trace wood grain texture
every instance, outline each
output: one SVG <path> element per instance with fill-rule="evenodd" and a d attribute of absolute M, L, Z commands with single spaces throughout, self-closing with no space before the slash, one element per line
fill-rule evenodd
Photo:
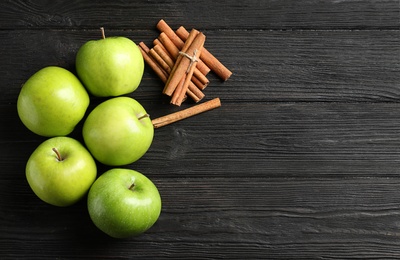
<path fill-rule="evenodd" d="M 63 28 L 97 28 L 101 26 L 108 28 L 139 29 L 152 29 L 159 19 L 165 18 L 170 24 L 179 27 L 184 20 L 188 28 L 194 27 L 202 30 L 207 29 L 219 30 L 244 29 L 318 29 L 398 29 L 400 23 L 398 15 L 400 8 L 397 0 L 385 0 L 381 1 L 369 0 L 326 0 L 320 1 L 308 0 L 298 1 L 252 0 L 239 3 L 233 3 L 226 1 L 210 1 L 206 0 L 190 1 L 148 1 L 141 3 L 134 1 L 97 1 L 95 5 L 90 1 L 74 1 L 9 1 L 0 3 L 0 29 L 31 28 Z"/>
<path fill-rule="evenodd" d="M 399 31 L 227 31 L 221 32 L 205 31 L 207 38 L 206 47 L 220 59 L 234 74 L 230 80 L 223 82 L 210 72 L 210 84 L 205 90 L 206 97 L 223 97 L 225 101 L 236 102 L 263 102 L 267 101 L 280 102 L 314 101 L 343 102 L 386 102 L 399 100 L 400 78 L 400 35 Z M 0 39 L 5 47 L 0 50 L 3 61 L 0 65 L 0 70 L 7 72 L 1 76 L 8 85 L 1 99 L 7 102 L 15 102 L 21 85 L 31 75 L 44 66 L 57 65 L 74 71 L 75 56 L 79 47 L 86 41 L 100 38 L 100 30 L 80 31 L 60 31 L 46 30 L 40 31 L 18 30 L 16 31 L 0 31 Z M 160 95 L 164 85 L 149 68 L 147 68 L 139 89 L 132 95 L 142 100 L 168 100 Z M 122 35 L 130 38 L 137 43 L 143 41 L 150 46 L 157 32 L 108 30 L 108 36 Z M 11 70 L 12 66 L 17 66 L 19 70 Z"/>
<path fill-rule="evenodd" d="M 0 151 L 0 259 L 400 259 L 400 253 L 400 134 L 400 65 L 399 2 L 395 0 L 364 0 L 212 1 L 206 0 L 152 1 L 18 1 L 0 2 Z M 142 236 L 121 240 L 111 239 L 97 229 L 88 216 L 85 199 L 69 208 L 54 207 L 41 202 L 30 189 L 25 177 L 25 164 L 33 150 L 46 139 L 29 132 L 22 124 L 17 116 L 16 102 L 21 86 L 28 77 L 44 66 L 57 65 L 73 71 L 76 51 L 86 41 L 100 38 L 99 26 L 105 26 L 107 36 L 121 35 L 150 45 L 158 33 L 154 26 L 162 17 L 175 29 L 182 25 L 199 29 L 207 36 L 205 46 L 234 73 L 228 81 L 222 82 L 211 72 L 204 102 L 218 96 L 223 104 L 220 108 L 158 129 L 148 153 L 138 161 L 125 167 L 141 171 L 154 181 L 162 194 L 163 208 L 159 221 Z M 169 105 L 169 98 L 161 94 L 163 85 L 150 69 L 146 68 L 141 85 L 134 93 L 127 95 L 141 102 L 153 119 L 194 105 L 189 101 L 180 108 Z M 70 136 L 82 142 L 82 121 Z M 89 111 L 105 99 L 92 97 Z M 99 175 L 110 168 L 98 163 Z"/>
<path fill-rule="evenodd" d="M 84 202 L 69 208 L 55 208 L 41 202 L 28 191 L 27 184 L 14 178 L 8 180 L 0 192 L 0 203 L 6 207 L 0 214 L 1 220 L 3 224 L 0 228 L 0 249 L 4 257 L 17 258 L 33 254 L 36 259 L 65 258 L 113 258 L 130 259 L 143 257 L 173 259 L 201 258 L 206 259 L 224 258 L 231 259 L 243 259 L 244 254 L 249 259 L 286 259 L 343 258 L 396 258 L 400 256 L 398 244 L 400 233 L 398 223 L 400 199 L 398 195 L 400 184 L 398 179 L 360 178 L 336 179 L 324 178 L 296 179 L 278 178 L 274 179 L 258 178 L 158 178 L 152 176 L 153 180 L 159 187 L 164 203 L 162 214 L 158 222 L 145 234 L 137 238 L 117 241 L 106 236 L 95 228 L 88 217 Z M 32 223 L 28 233 L 21 223 Z M 18 196 L 10 196 L 14 189 L 19 190 Z M 19 205 L 16 210 L 14 205 Z"/>
<path fill-rule="evenodd" d="M 142 159 L 131 166 L 163 178 L 178 177 L 235 177 L 244 175 L 248 177 L 289 177 L 336 176 L 349 177 L 354 176 L 377 177 L 397 176 L 400 165 L 400 105 L 396 103 L 358 103 L 354 104 L 324 103 L 225 103 L 222 98 L 222 107 L 188 119 L 155 130 L 155 137 L 149 151 Z M 15 165 L 23 165 L 32 151 L 44 138 L 35 136 L 26 129 L 19 120 L 14 107 L 1 106 L 3 123 L 0 132 L 4 139 L 0 152 L 5 155 L 2 159 L 3 168 L 11 171 Z M 172 112 L 168 107 L 142 102 L 149 113 L 154 115 Z M 81 124 L 72 135 L 81 141 Z M 15 147 L 15 152 L 7 152 L 10 146 Z M 19 136 L 16 141 L 12 136 Z"/>

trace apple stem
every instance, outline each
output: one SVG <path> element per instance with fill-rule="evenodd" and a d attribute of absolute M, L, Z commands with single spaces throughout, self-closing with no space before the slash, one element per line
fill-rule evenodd
<path fill-rule="evenodd" d="M 135 186 L 135 185 L 133 182 L 128 189 L 132 191 L 133 191 L 133 190 Z"/>
<path fill-rule="evenodd" d="M 150 117 L 150 115 L 146 113 L 146 114 L 143 115 L 138 118 L 138 120 L 142 120 L 141 119 Z"/>
<path fill-rule="evenodd" d="M 52 148 L 52 150 L 56 153 L 57 157 L 58 162 L 59 161 L 63 161 L 63 158 L 62 158 L 60 153 L 59 152 L 56 148 Z"/>
<path fill-rule="evenodd" d="M 104 27 L 100 27 L 101 32 L 102 34 L 102 38 L 105 39 L 106 37 L 105 36 L 105 32 Z"/>

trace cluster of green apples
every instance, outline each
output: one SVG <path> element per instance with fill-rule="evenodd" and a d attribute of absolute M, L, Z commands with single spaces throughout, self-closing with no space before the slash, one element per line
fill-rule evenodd
<path fill-rule="evenodd" d="M 76 66 L 77 76 L 64 68 L 53 66 L 43 68 L 30 77 L 22 87 L 17 102 L 18 114 L 23 124 L 34 133 L 49 138 L 38 146 L 29 158 L 26 167 L 26 178 L 34 193 L 44 202 L 57 206 L 68 206 L 74 204 L 87 195 L 87 203 L 89 215 L 96 226 L 110 236 L 120 238 L 142 233 L 151 227 L 157 220 L 161 211 L 161 199 L 157 188 L 151 180 L 139 172 L 121 167 L 109 170 L 97 178 L 96 160 L 103 164 L 115 167 L 126 165 L 135 162 L 147 152 L 153 140 L 154 128 L 148 114 L 141 104 L 134 99 L 126 96 L 121 96 L 135 91 L 139 85 L 143 76 L 144 64 L 142 55 L 136 44 L 126 37 L 103 37 L 103 39 L 89 41 L 80 47 L 76 56 Z M 68 136 L 84 118 L 89 106 L 91 96 L 109 98 L 97 106 L 90 112 L 83 123 L 82 133 L 84 144 Z"/>

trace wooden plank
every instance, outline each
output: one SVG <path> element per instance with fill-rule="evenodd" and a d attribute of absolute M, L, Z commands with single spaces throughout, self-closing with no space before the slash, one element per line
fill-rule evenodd
<path fill-rule="evenodd" d="M 163 199 L 163 208 L 159 221 L 146 233 L 139 237 L 116 241 L 107 237 L 95 228 L 89 219 L 84 201 L 70 208 L 59 208 L 46 205 L 38 200 L 16 174 L 9 178 L 1 177 L 0 190 L 1 219 L 0 234 L 0 257 L 21 258 L 25 256 L 34 256 L 41 259 L 60 258 L 108 257 L 151 258 L 191 259 L 195 258 L 258 259 L 308 259 L 325 258 L 329 259 L 361 257 L 367 259 L 396 258 L 400 257 L 399 241 L 400 231 L 398 224 L 400 197 L 400 182 L 398 178 L 351 178 L 345 179 L 315 178 L 249 178 L 245 176 L 234 178 L 164 178 L 152 177 L 159 189 Z"/>
<path fill-rule="evenodd" d="M 164 18 L 172 25 L 177 27 L 183 25 L 200 29 L 331 29 L 398 29 L 400 23 L 398 17 L 400 8 L 397 0 L 375 1 L 371 0 L 353 1 L 329 0 L 325 1 L 303 0 L 278 1 L 270 0 L 260 1 L 256 0 L 244 1 L 237 3 L 201 0 L 195 1 L 111 1 L 98 1 L 94 6 L 92 1 L 75 1 L 40 2 L 34 1 L 9 1 L 0 3 L 0 29 L 33 28 L 63 28 L 96 28 L 100 26 L 123 29 L 152 29 L 159 19 Z"/>
<path fill-rule="evenodd" d="M 255 1 L 230 2 L 190 1 L 99 1 L 38 2 L 18 1 L 0 3 L 0 47 L 2 79 L 0 103 L 0 259 L 32 258 L 37 259 L 130 258 L 211 259 L 391 259 L 400 258 L 398 220 L 399 216 L 400 116 L 399 90 L 400 86 L 400 56 L 399 5 L 397 0 Z M 221 97 L 222 107 L 206 113 L 156 130 L 155 139 L 148 153 L 139 161 L 127 167 L 143 172 L 158 185 L 163 199 L 163 212 L 156 225 L 140 237 L 117 241 L 109 238 L 96 229 L 89 219 L 84 200 L 70 208 L 57 208 L 42 203 L 30 190 L 24 176 L 25 162 L 38 144 L 46 139 L 30 133 L 19 121 L 15 105 L 21 84 L 33 73 L 44 66 L 58 65 L 74 71 L 75 54 L 80 45 L 90 39 L 99 38 L 98 27 L 105 26 L 107 35 L 124 35 L 150 44 L 157 35 L 154 24 L 163 17 L 175 28 L 181 25 L 202 30 L 207 36 L 206 47 L 235 73 L 227 82 L 221 82 L 211 73 L 211 84 L 206 90 L 206 99 Z M 140 89 L 129 96 L 139 99 L 153 118 L 181 109 L 169 105 L 169 99 L 161 94 L 162 84 L 147 67 Z M 81 123 L 71 136 L 81 141 Z M 90 109 L 103 100 L 93 98 Z M 99 164 L 99 174 L 110 168 Z"/>
<path fill-rule="evenodd" d="M 400 83 L 400 31 L 310 31 L 258 32 L 252 31 L 247 33 L 239 32 L 230 32 L 224 37 L 206 32 L 211 51 L 221 55 L 227 66 L 232 68 L 234 74 L 231 79 L 209 90 L 218 95 L 224 95 L 226 99 L 249 101 L 286 101 L 295 102 L 299 101 L 338 102 L 382 101 L 387 102 L 398 100 Z"/>
<path fill-rule="evenodd" d="M 233 71 L 233 75 L 227 82 L 222 82 L 211 72 L 209 78 L 210 84 L 205 90 L 206 97 L 220 97 L 226 101 L 247 101 L 254 102 L 277 101 L 302 102 L 306 101 L 351 102 L 389 102 L 399 100 L 400 76 L 400 31 L 218 31 L 204 31 L 207 36 L 206 47 L 229 68 Z M 3 47 L 0 51 L 3 58 L 0 64 L 0 70 L 4 72 L 2 76 L 3 82 L 7 82 L 7 87 L 2 92 L 2 101 L 7 102 L 15 102 L 21 85 L 31 75 L 42 67 L 50 65 L 58 65 L 74 71 L 75 54 L 79 47 L 88 40 L 100 38 L 99 30 L 82 31 L 68 31 L 46 30 L 40 31 L 18 30 L 16 31 L 0 31 L 0 39 Z M 163 102 L 170 101 L 160 93 L 164 85 L 150 69 L 147 67 L 141 85 L 132 95 L 143 100 Z M 129 37 L 136 42 L 144 41 L 150 46 L 157 33 L 152 31 L 131 31 L 109 30 L 108 36 L 121 35 Z"/>
<path fill-rule="evenodd" d="M 226 102 L 221 98 L 222 107 L 194 117 L 155 130 L 155 138 L 147 154 L 136 162 L 131 167 L 161 178 L 184 177 L 223 177 L 227 178 L 243 176 L 251 177 L 336 176 L 348 177 L 353 176 L 398 176 L 400 164 L 400 103 L 252 103 Z M 3 120 L 0 129 L 1 142 L 0 151 L 0 164 L 5 172 L 13 172 L 18 164 L 18 172 L 22 173 L 29 155 L 44 138 L 32 134 L 19 121 L 14 105 L 1 105 L 0 116 Z M 141 102 L 153 118 L 176 110 L 168 105 Z M 71 136 L 81 141 L 81 124 Z M 108 167 L 100 167 L 101 173 Z"/>
<path fill-rule="evenodd" d="M 225 103 L 222 98 L 222 107 L 203 115 L 156 130 L 155 141 L 145 159 L 139 162 L 136 167 L 149 171 L 160 169 L 154 173 L 163 176 L 220 176 L 229 177 L 246 175 L 247 176 L 345 176 L 397 176 L 399 171 L 400 139 L 398 135 L 400 116 L 399 104 L 387 103 L 344 103 L 296 103 L 292 104 L 270 103 Z"/>

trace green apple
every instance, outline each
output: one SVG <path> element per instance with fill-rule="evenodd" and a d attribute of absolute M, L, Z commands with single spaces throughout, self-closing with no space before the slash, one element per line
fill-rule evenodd
<path fill-rule="evenodd" d="M 53 137 L 40 144 L 31 155 L 28 160 L 26 167 L 26 177 L 29 184 L 34 193 L 43 201 L 56 206 L 68 206 L 73 204 L 80 200 L 87 192 L 96 178 L 97 170 L 95 162 L 93 158 L 83 145 L 75 139 L 68 137 Z"/>
<path fill-rule="evenodd" d="M 79 77 L 89 92 L 95 96 L 103 97 L 118 96 L 130 93 L 137 89 L 141 81 L 144 70 L 144 59 L 137 45 L 131 40 L 125 37 L 104 37 L 103 33 L 103 39 L 88 41 L 79 48 L 76 58 L 76 69 Z"/>
<path fill-rule="evenodd" d="M 118 166 L 129 164 L 134 162 L 143 156 L 147 151 L 152 143 L 154 132 L 154 128 L 148 115 L 142 105 L 134 99 L 127 97 L 116 97 L 103 102 L 93 109 L 84 122 L 82 132 L 84 141 L 88 149 L 97 160 L 105 165 Z"/>
<path fill-rule="evenodd" d="M 23 86 L 18 96 L 17 105 L 18 114 L 23 124 L 30 130 L 38 135 L 50 137 L 57 136 L 64 136 L 70 134 L 78 123 L 84 116 L 89 104 L 89 96 L 84 87 L 75 75 L 63 68 L 54 66 L 49 66 L 40 70 L 30 77 Z"/>
<path fill-rule="evenodd" d="M 94 183 L 90 189 L 87 200 L 89 215 L 95 225 L 101 230 L 112 237 L 119 238 L 123 238 L 143 233 L 151 227 L 158 220 L 161 210 L 161 198 L 157 188 L 152 181 L 142 174 L 136 171 L 129 169 L 111 169 L 100 176 Z"/>

